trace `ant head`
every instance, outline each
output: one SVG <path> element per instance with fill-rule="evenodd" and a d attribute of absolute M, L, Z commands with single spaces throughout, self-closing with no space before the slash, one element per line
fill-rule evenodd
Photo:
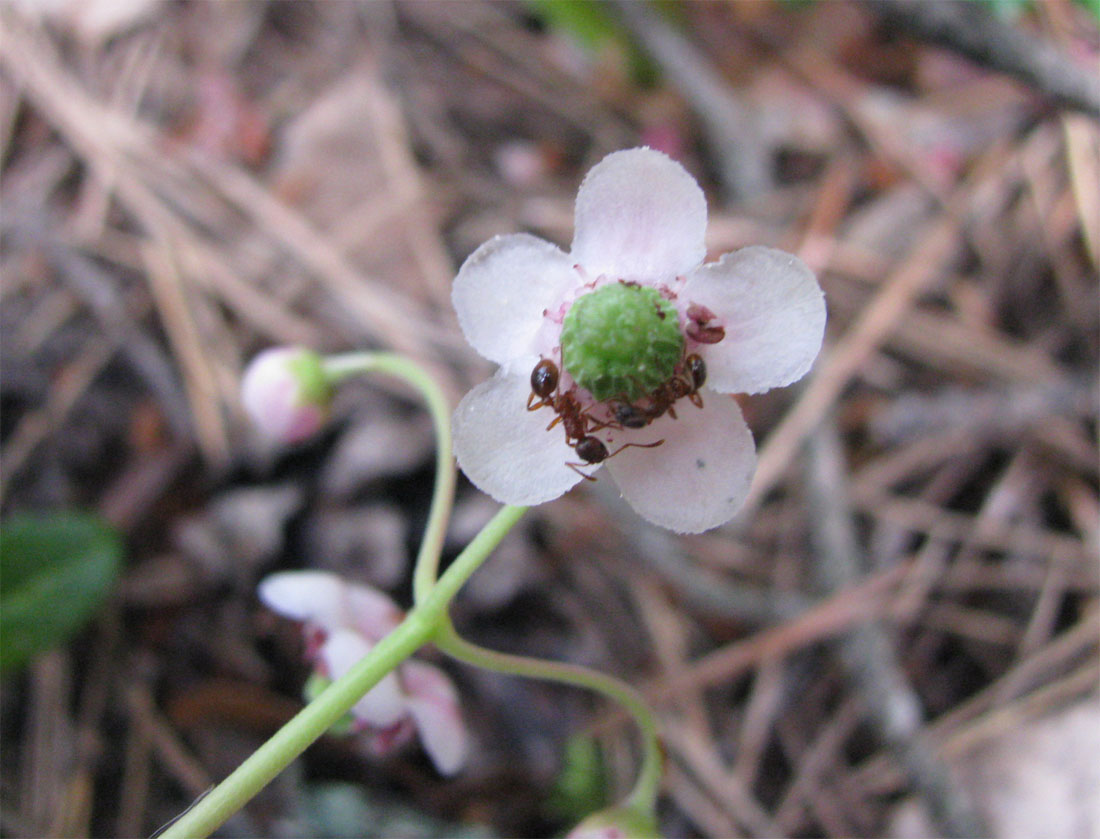
<path fill-rule="evenodd" d="M 702 357 L 698 354 L 692 353 L 685 360 L 685 368 L 690 377 L 693 387 L 697 390 L 702 387 L 706 380 L 706 366 Z"/>
<path fill-rule="evenodd" d="M 557 365 L 549 359 L 541 359 L 533 368 L 530 378 L 531 387 L 534 394 L 542 399 L 546 399 L 556 390 L 559 383 L 560 375 Z"/>

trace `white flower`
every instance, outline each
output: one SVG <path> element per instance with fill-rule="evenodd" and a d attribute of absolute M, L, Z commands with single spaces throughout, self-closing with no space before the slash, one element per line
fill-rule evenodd
<path fill-rule="evenodd" d="M 311 436 L 321 428 L 327 418 L 331 389 L 324 375 L 320 357 L 305 348 L 280 347 L 263 351 L 250 362 L 242 378 L 241 391 L 242 404 L 253 421 L 264 435 L 274 440 L 289 444 L 299 442 Z"/>
<path fill-rule="evenodd" d="M 737 403 L 724 394 L 757 393 L 796 381 L 808 371 L 821 346 L 825 320 L 824 297 L 812 272 L 797 257 L 766 247 L 747 247 L 704 265 L 706 206 L 702 190 L 679 164 L 653 149 L 639 148 L 611 154 L 591 170 L 580 187 L 575 210 L 575 233 L 570 253 L 528 234 L 498 236 L 481 246 L 466 260 L 454 282 L 452 297 L 464 335 L 481 355 L 501 365 L 496 375 L 464 396 L 454 415 L 455 452 L 461 468 L 475 485 L 503 504 L 532 505 L 555 499 L 582 479 L 581 467 L 604 462 L 628 502 L 647 520 L 679 532 L 701 532 L 727 521 L 744 502 L 755 466 L 755 445 Z M 685 398 L 668 411 L 659 410 L 670 399 L 652 398 L 652 383 L 627 398 L 599 400 L 576 381 L 583 376 L 562 366 L 562 331 L 574 302 L 609 285 L 657 289 L 660 321 L 675 310 L 683 353 L 668 381 L 691 382 L 686 359 L 695 354 L 705 363 L 705 385 L 698 390 L 699 409 Z M 542 359 L 551 362 L 560 379 L 555 395 L 571 393 L 578 407 L 563 412 L 551 404 L 529 411 L 533 369 Z M 625 427 L 616 412 L 632 406 L 646 421 L 644 428 Z M 577 448 L 580 437 L 596 437 L 606 449 L 587 459 Z M 567 435 L 564 421 L 548 428 L 556 413 L 580 415 L 580 430 Z M 627 335 L 608 334 L 607 345 L 620 345 Z"/>
<path fill-rule="evenodd" d="M 347 582 L 335 574 L 317 571 L 292 571 L 267 576 L 259 585 L 258 596 L 274 612 L 303 623 L 308 658 L 321 676 L 331 681 L 340 678 L 401 622 L 404 614 L 386 595 L 368 587 Z M 465 763 L 468 742 L 455 687 L 448 676 L 435 666 L 409 659 L 387 675 L 351 709 L 357 731 L 368 737 L 368 742 L 376 753 L 383 753 L 405 742 L 416 731 L 427 754 L 441 774 L 453 774 Z"/>

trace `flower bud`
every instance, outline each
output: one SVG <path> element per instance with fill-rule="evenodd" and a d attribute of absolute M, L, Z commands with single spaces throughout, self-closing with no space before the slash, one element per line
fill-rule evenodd
<path fill-rule="evenodd" d="M 307 349 L 295 347 L 267 349 L 253 359 L 243 375 L 241 392 L 243 405 L 256 426 L 268 437 L 288 444 L 302 441 L 318 431 L 327 418 L 333 390 L 322 366 L 321 356 Z"/>

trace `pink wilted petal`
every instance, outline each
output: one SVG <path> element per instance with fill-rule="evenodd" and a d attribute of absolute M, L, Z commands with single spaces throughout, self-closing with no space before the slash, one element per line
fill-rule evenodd
<path fill-rule="evenodd" d="M 753 246 L 725 255 L 715 263 L 704 265 L 688 276 L 680 295 L 685 305 L 696 304 L 711 310 L 725 331 L 725 338 L 718 343 L 702 345 L 698 350 L 707 362 L 707 387 L 724 393 L 756 393 L 795 382 L 808 371 L 821 347 L 826 316 L 824 296 L 811 270 L 797 257 L 769 247 Z"/>
<path fill-rule="evenodd" d="M 394 725 L 406 715 L 405 699 L 398 677 L 392 672 L 387 674 L 352 707 L 351 711 L 356 720 L 371 727 L 386 728 Z M 335 681 L 343 676 L 371 650 L 373 645 L 354 631 L 345 629 L 332 632 L 320 648 L 319 658 L 326 671 L 323 675 Z"/>
<path fill-rule="evenodd" d="M 462 266 L 453 284 L 452 299 L 460 325 L 467 339 L 477 352 L 489 360 L 503 364 L 518 356 L 532 352 L 535 337 L 543 323 L 544 310 L 555 308 L 571 289 L 580 282 L 573 260 L 553 244 L 527 234 L 512 234 L 494 237 L 471 254 Z"/>
<path fill-rule="evenodd" d="M 369 754 L 378 757 L 386 756 L 400 748 L 412 740 L 415 733 L 415 723 L 411 717 L 405 716 L 397 723 L 386 728 L 365 727 L 360 733 Z"/>
<path fill-rule="evenodd" d="M 578 482 L 582 477 L 565 464 L 578 460 L 575 452 L 566 444 L 562 428 L 546 429 L 555 414 L 547 410 L 528 411 L 526 405 L 531 390 L 529 375 L 539 358 L 530 357 L 497 372 L 492 378 L 475 387 L 460 402 L 453 416 L 454 450 L 461 469 L 477 487 L 501 503 L 517 505 L 534 505 L 557 498 Z"/>
<path fill-rule="evenodd" d="M 747 494 L 755 466 L 755 449 L 753 439 L 737 404 L 729 397 L 703 389 L 704 408 L 699 409 L 686 402 L 677 404 L 675 421 L 667 413 L 645 429 L 646 442 L 663 439 L 664 443 L 654 448 L 627 448 L 605 462 L 624 497 L 639 514 L 653 523 L 680 533 L 700 533 L 728 521 L 742 504 Z"/>
<path fill-rule="evenodd" d="M 449 677 L 441 670 L 431 665 L 409 660 L 401 667 L 401 677 L 407 695 L 406 707 L 415 721 L 422 745 L 440 773 L 446 775 L 455 774 L 465 762 L 468 743 L 467 733 L 461 714 L 458 695 Z"/>
<path fill-rule="evenodd" d="M 611 153 L 590 170 L 581 185 L 575 206 L 575 231 L 571 255 L 593 279 L 603 273 L 609 277 L 652 285 L 668 282 L 698 266 L 705 256 L 706 203 L 702 190 L 682 166 L 660 152 L 646 147 Z"/>

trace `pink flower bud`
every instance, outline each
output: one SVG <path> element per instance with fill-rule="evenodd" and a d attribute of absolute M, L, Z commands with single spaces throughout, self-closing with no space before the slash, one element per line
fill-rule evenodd
<path fill-rule="evenodd" d="M 287 444 L 299 442 L 315 434 L 322 426 L 327 418 L 331 399 L 331 387 L 323 369 L 320 356 L 310 350 L 294 347 L 268 349 L 253 359 L 243 375 L 241 392 L 243 405 L 250 417 L 264 435 Z"/>

